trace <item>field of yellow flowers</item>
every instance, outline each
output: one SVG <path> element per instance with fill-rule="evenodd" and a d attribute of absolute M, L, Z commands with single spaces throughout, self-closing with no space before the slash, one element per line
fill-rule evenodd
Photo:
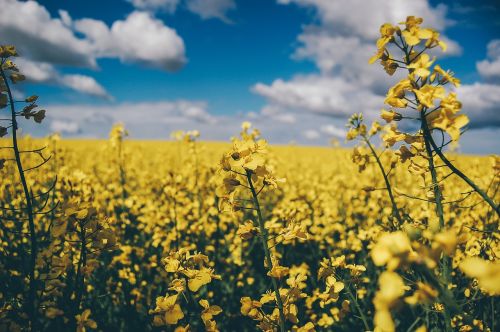
<path fill-rule="evenodd" d="M 229 144 L 198 141 L 199 132 L 175 132 L 172 142 L 129 140 L 122 124 L 112 128 L 109 141 L 61 139 L 56 133 L 45 139 L 17 138 L 17 116 L 41 122 L 46 114 L 36 106 L 37 96 L 27 98 L 17 111 L 9 85 L 23 79 L 11 59 L 17 52 L 10 46 L 1 47 L 2 77 L 0 83 L 2 112 L 12 115 L 11 124 L 0 129 L 0 144 L 0 331 L 89 331 L 331 331 L 497 331 L 500 325 L 498 296 L 500 292 L 499 238 L 500 160 L 499 156 L 468 156 L 444 153 L 443 146 L 455 144 L 468 120 L 461 114 L 457 97 L 442 86 L 460 82 L 434 63 L 424 51 L 434 47 L 445 47 L 434 30 L 419 28 L 423 20 L 409 16 L 400 26 L 383 25 L 373 61 L 380 60 L 386 71 L 407 70 L 409 75 L 389 90 L 381 123 L 375 122 L 368 129 L 359 113 L 350 118 L 347 139 L 360 141 L 355 149 L 269 146 L 259 131 L 246 121 Z M 415 120 L 419 125 L 412 130 L 397 128 L 397 122 Z M 392 42 L 404 55 L 396 59 L 386 49 Z M 372 138 L 381 135 L 381 146 Z"/>

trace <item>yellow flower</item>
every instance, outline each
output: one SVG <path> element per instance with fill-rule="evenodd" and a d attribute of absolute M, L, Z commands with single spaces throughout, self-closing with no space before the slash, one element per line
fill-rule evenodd
<path fill-rule="evenodd" d="M 384 23 L 380 28 L 380 33 L 381 37 L 377 40 L 376 45 L 378 49 L 382 49 L 383 48 L 391 41 L 392 41 L 394 33 L 399 29 L 397 26 L 394 26 L 388 23 Z"/>
<path fill-rule="evenodd" d="M 94 320 L 90 319 L 91 312 L 90 309 L 85 309 L 82 314 L 79 314 L 75 316 L 77 327 L 77 332 L 85 332 L 87 327 L 92 329 L 96 329 L 97 328 L 97 324 Z"/>
<path fill-rule="evenodd" d="M 384 102 L 385 103 L 393 107 L 402 108 L 406 107 L 408 102 L 404 99 L 405 95 L 405 91 L 410 91 L 412 87 L 411 81 L 408 79 L 403 79 L 394 86 L 390 88 L 387 94 L 386 98 Z"/>
<path fill-rule="evenodd" d="M 382 135 L 382 139 L 385 143 L 387 147 L 391 147 L 398 142 L 405 140 L 407 136 L 407 135 L 398 131 L 396 126 L 392 125 L 391 127 L 387 128 L 386 127 L 385 133 L 386 134 Z"/>
<path fill-rule="evenodd" d="M 434 107 L 434 99 L 443 99 L 445 96 L 445 89 L 441 86 L 425 85 L 419 89 L 413 89 L 413 91 L 416 95 L 420 103 L 424 106 L 428 108 Z"/>
<path fill-rule="evenodd" d="M 455 87 L 459 87 L 461 84 L 460 85 L 460 80 L 454 77 L 452 73 L 448 70 L 449 71 L 445 71 L 438 65 L 437 64 L 434 68 L 434 72 L 442 76 L 441 82 L 444 83 L 448 82 L 452 83 Z"/>
<path fill-rule="evenodd" d="M 382 126 L 376 121 L 373 122 L 368 134 L 370 135 L 368 136 L 373 136 L 379 132 L 382 128 Z"/>
<path fill-rule="evenodd" d="M 347 140 L 349 141 L 354 139 L 358 136 L 359 132 L 358 129 L 354 128 L 352 128 L 347 132 L 346 139 Z"/>
<path fill-rule="evenodd" d="M 311 322 L 309 322 L 304 325 L 305 326 L 294 328 L 292 328 L 292 331 L 295 332 L 313 332 L 315 331 L 315 327 L 313 323 Z"/>
<path fill-rule="evenodd" d="M 178 321 L 184 318 L 184 314 L 181 309 L 180 305 L 176 303 L 178 295 L 174 295 L 170 296 L 161 297 L 157 298 L 156 305 L 159 310 L 163 315 L 164 322 L 169 325 L 174 325 L 178 323 Z"/>
<path fill-rule="evenodd" d="M 247 240 L 251 238 L 259 232 L 258 228 L 254 226 L 253 222 L 251 220 L 247 220 L 246 222 L 238 227 L 237 234 L 241 238 L 245 240 Z"/>
<path fill-rule="evenodd" d="M 437 128 L 441 129 L 449 134 L 452 141 L 458 141 L 460 137 L 461 133 L 460 129 L 467 125 L 469 123 L 469 119 L 465 114 L 455 115 L 454 112 L 449 109 L 441 109 L 435 118 L 432 122 L 430 126 L 433 128 Z"/>
<path fill-rule="evenodd" d="M 430 29 L 432 32 L 432 36 L 426 41 L 425 46 L 425 47 L 429 48 L 433 48 L 437 46 L 441 47 L 442 51 L 445 52 L 446 52 L 447 48 L 447 44 L 443 41 L 439 39 L 440 34 L 437 31 Z"/>
<path fill-rule="evenodd" d="M 433 241 L 433 248 L 438 248 L 442 250 L 446 255 L 452 255 L 457 245 L 457 237 L 455 232 L 451 230 L 447 230 L 439 233 L 434 236 Z"/>
<path fill-rule="evenodd" d="M 204 323 L 206 324 L 213 319 L 213 316 L 219 315 L 222 311 L 222 310 L 219 306 L 215 305 L 211 306 L 207 300 L 203 299 L 199 301 L 199 303 L 203 308 L 203 310 L 201 314 L 201 317 Z"/>
<path fill-rule="evenodd" d="M 484 260 L 480 258 L 474 257 L 466 258 L 459 266 L 462 271 L 468 276 L 472 278 L 476 278 L 478 282 L 480 287 L 488 293 L 492 295 L 500 295 L 500 263 Z"/>
<path fill-rule="evenodd" d="M 13 56 L 18 56 L 17 50 L 16 50 L 15 46 L 11 45 L 0 45 L 0 57 L 5 58 L 7 58 Z"/>
<path fill-rule="evenodd" d="M 328 290 L 333 292 L 335 293 L 339 293 L 343 290 L 345 286 L 343 282 L 339 281 L 338 281 L 332 276 L 330 276 L 326 278 L 326 285 Z"/>
<path fill-rule="evenodd" d="M 410 242 L 406 234 L 401 231 L 390 233 L 386 233 L 381 236 L 376 244 L 372 249 L 370 254 L 375 265 L 380 266 L 387 265 L 387 269 L 392 271 L 399 267 L 401 263 L 408 260 L 412 251 Z"/>
<path fill-rule="evenodd" d="M 280 279 L 288 275 L 289 271 L 289 267 L 285 267 L 275 264 L 272 268 L 267 274 L 267 275 L 277 279 Z"/>
<path fill-rule="evenodd" d="M 381 118 L 387 122 L 388 123 L 394 121 L 394 120 L 397 121 L 401 120 L 402 116 L 398 113 L 391 110 L 388 111 L 384 109 L 382 109 L 381 112 Z"/>
<path fill-rule="evenodd" d="M 395 325 L 391 315 L 390 309 L 394 307 L 397 302 L 405 293 L 405 286 L 401 277 L 397 273 L 393 272 L 385 271 L 380 276 L 378 280 L 379 288 L 374 298 L 373 302 L 376 310 L 374 318 L 375 329 L 376 331 L 391 332 L 395 331 Z"/>
<path fill-rule="evenodd" d="M 406 68 L 413 69 L 415 74 L 424 78 L 425 78 L 430 75 L 430 69 L 429 71 L 430 66 L 434 63 L 435 59 L 430 60 L 430 56 L 425 53 L 421 55 L 408 66 Z"/>
<path fill-rule="evenodd" d="M 189 278 L 188 282 L 188 286 L 189 290 L 193 292 L 197 292 L 201 287 L 211 282 L 212 280 L 212 273 L 209 269 L 205 268 L 204 268 L 200 270 L 189 270 L 185 271 L 186 276 Z"/>
<path fill-rule="evenodd" d="M 405 39 L 406 43 L 411 46 L 414 46 L 420 43 L 421 40 L 426 39 L 432 38 L 432 30 L 428 29 L 422 29 L 418 27 L 414 27 L 406 31 L 405 29 L 402 33 L 402 34 Z"/>
<path fill-rule="evenodd" d="M 368 62 L 370 64 L 372 64 L 379 59 L 384 58 L 385 49 L 382 48 L 377 50 L 376 54 L 371 57 Z"/>
<path fill-rule="evenodd" d="M 429 304 L 438 296 L 439 292 L 429 285 L 421 282 L 417 282 L 417 290 L 410 296 L 405 298 L 405 302 L 411 305 L 422 304 Z"/>
<path fill-rule="evenodd" d="M 388 74 L 391 76 L 393 75 L 399 66 L 398 63 L 395 62 L 389 59 L 385 60 L 383 60 L 382 59 L 381 64 L 386 72 Z"/>
<path fill-rule="evenodd" d="M 406 20 L 405 22 L 401 22 L 398 24 L 404 24 L 407 30 L 415 27 L 418 27 L 423 21 L 423 19 L 419 17 L 411 16 L 407 16 Z"/>
<path fill-rule="evenodd" d="M 251 122 L 245 121 L 243 122 L 242 122 L 241 126 L 242 130 L 246 131 L 250 129 L 252 126 Z"/>
<path fill-rule="evenodd" d="M 420 25 L 423 21 L 423 19 L 412 16 L 408 16 L 405 23 L 406 29 L 402 31 L 402 35 L 405 39 L 406 43 L 411 46 L 415 46 L 423 39 L 427 39 L 432 38 L 434 32 L 430 29 L 424 29 L 420 28 Z"/>
<path fill-rule="evenodd" d="M 242 315 L 247 316 L 253 319 L 259 319 L 262 315 L 259 310 L 262 306 L 262 305 L 259 301 L 255 301 L 253 300 L 249 297 L 244 297 L 240 299 L 241 304 L 241 308 L 240 310 Z"/>

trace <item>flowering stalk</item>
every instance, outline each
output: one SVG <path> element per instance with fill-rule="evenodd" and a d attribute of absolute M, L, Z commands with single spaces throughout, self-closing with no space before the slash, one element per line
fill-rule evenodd
<path fill-rule="evenodd" d="M 498 205 L 470 179 L 453 165 L 443 154 L 442 149 L 447 143 L 439 148 L 432 137 L 432 130 L 438 129 L 449 134 L 452 142 L 457 142 L 461 134 L 460 129 L 469 122 L 467 116 L 456 114 L 461 110 L 461 105 L 453 92 L 447 95 L 443 86 L 450 83 L 458 87 L 461 82 L 449 72 L 444 70 L 438 65 L 431 67 L 436 60 L 424 52 L 438 46 L 446 52 L 446 44 L 439 39 L 439 33 L 435 30 L 419 27 L 423 20 L 413 16 L 409 16 L 406 21 L 400 23 L 405 25 L 405 30 L 387 23 L 381 26 L 380 30 L 381 36 L 377 42 L 378 52 L 368 61 L 372 63 L 379 59 L 384 68 L 389 75 L 393 75 L 398 68 L 408 69 L 409 75 L 389 90 L 385 103 L 396 108 L 411 108 L 420 113 L 421 130 L 427 156 L 437 154 L 440 158 L 451 171 L 463 180 L 488 203 L 500 217 L 500 211 Z M 386 47 L 391 43 L 404 53 L 402 61 L 394 58 Z M 409 143 L 419 136 L 404 134 L 399 132 L 391 137 L 397 141 L 403 140 Z M 404 160 L 420 154 L 420 152 L 412 153 L 404 146 L 406 156 Z M 406 92 L 412 92 L 416 100 L 407 99 Z M 434 108 L 434 99 L 441 99 L 440 105 Z M 433 179 L 434 190 L 437 194 L 436 184 L 437 179 Z M 389 123 L 395 118 L 390 116 L 385 118 Z M 420 50 L 416 49 L 423 41 L 424 47 Z M 391 110 L 390 112 L 382 111 L 388 114 L 398 114 Z M 439 194 L 434 198 L 439 201 Z M 445 224 L 440 220 L 441 226 Z M 437 81 L 436 85 L 432 84 Z"/>
<path fill-rule="evenodd" d="M 351 140 L 359 136 L 368 147 L 372 155 L 375 159 L 380 171 L 383 176 L 385 184 L 385 188 L 387 191 L 391 202 L 392 210 L 392 215 L 400 223 L 395 227 L 403 225 L 403 220 L 394 198 L 392 187 L 387 173 L 381 161 L 379 156 L 370 141 L 370 137 L 376 134 L 381 128 L 378 122 L 374 122 L 368 134 L 367 129 L 363 122 L 363 114 L 354 114 L 349 120 L 349 124 L 346 126 L 350 127 L 346 140 Z M 355 148 L 353 156 L 353 161 L 358 163 L 360 173 L 361 172 L 366 169 L 366 165 L 368 161 L 366 157 L 363 157 L 357 148 Z"/>
<path fill-rule="evenodd" d="M 403 225 L 403 221 L 402 219 L 393 194 L 392 187 L 389 180 L 388 176 L 381 162 L 379 157 L 376 152 L 368 138 L 364 134 L 363 138 L 367 145 L 371 151 L 383 176 L 387 191 L 391 202 L 392 208 L 392 213 L 394 217 L 398 220 L 399 224 L 399 226 Z"/>
<path fill-rule="evenodd" d="M 26 207 L 26 213 L 28 217 L 30 240 L 30 257 L 29 280 L 29 293 L 27 306 L 31 324 L 31 330 L 33 331 L 37 330 L 37 319 L 36 282 L 35 273 L 37 252 L 38 248 L 32 203 L 32 199 L 25 176 L 25 171 L 22 164 L 18 143 L 17 134 L 18 125 L 16 117 L 17 116 L 14 104 L 15 102 L 13 98 L 11 90 L 4 68 L 7 59 L 3 57 L 0 66 L 0 71 L 7 93 L 11 112 L 12 132 L 12 138 L 13 148 L 18 173 L 22 184 Z M 17 54 L 14 51 L 13 55 Z"/>
<path fill-rule="evenodd" d="M 268 234 L 267 230 L 264 225 L 264 220 L 261 211 L 257 193 L 254 186 L 252 179 L 252 172 L 246 168 L 246 176 L 248 184 L 250 188 L 255 209 L 257 212 L 259 228 L 260 236 L 262 244 L 266 259 L 266 264 L 270 272 L 273 268 L 273 265 L 270 252 L 268 245 Z M 281 299 L 278 283 L 274 277 L 271 277 L 272 283 L 274 289 L 275 295 L 280 317 L 280 330 L 283 332 L 285 331 L 285 319 L 283 303 Z"/>
<path fill-rule="evenodd" d="M 351 300 L 354 304 L 356 309 L 358 312 L 360 316 L 366 331 L 370 331 L 370 329 L 366 316 L 363 311 L 358 302 L 356 297 L 354 295 L 350 288 L 350 286 L 346 287 L 346 292 Z"/>

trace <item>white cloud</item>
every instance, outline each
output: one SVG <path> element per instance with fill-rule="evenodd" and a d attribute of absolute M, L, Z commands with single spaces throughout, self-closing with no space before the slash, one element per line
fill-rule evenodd
<path fill-rule="evenodd" d="M 344 128 L 340 128 L 334 125 L 330 125 L 325 125 L 321 126 L 320 131 L 328 135 L 337 137 L 338 138 L 345 138 L 347 133 L 345 129 Z"/>
<path fill-rule="evenodd" d="M 153 17 L 150 13 L 142 11 L 134 11 L 123 20 L 117 20 L 109 27 L 102 21 L 88 18 L 73 20 L 67 11 L 59 10 L 60 18 L 52 17 L 45 7 L 34 1 L 0 0 L 0 32 L 2 43 L 15 44 L 21 55 L 39 66 L 30 66 L 31 73 L 24 72 L 36 82 L 48 82 L 62 85 L 84 93 L 101 96 L 106 96 L 105 90 L 92 78 L 82 75 L 59 75 L 54 66 L 60 65 L 93 68 L 97 69 L 97 58 L 118 58 L 123 62 L 137 63 L 170 71 L 179 70 L 186 62 L 184 42 L 174 29 L 167 26 L 160 20 Z"/>
<path fill-rule="evenodd" d="M 266 98 L 269 105 L 297 111 L 305 111 L 345 118 L 355 112 L 363 112 L 369 120 L 374 118 L 383 104 L 383 96 L 391 84 L 401 78 L 404 73 L 400 70 L 390 79 L 380 66 L 367 64 L 376 49 L 375 41 L 379 34 L 379 26 L 386 22 L 396 23 L 404 20 L 407 15 L 417 15 L 425 18 L 424 24 L 443 31 L 450 23 L 446 18 L 447 7 L 442 5 L 433 8 L 427 0 L 406 1 L 400 0 L 381 1 L 367 0 L 277 0 L 282 4 L 294 4 L 307 8 L 313 9 L 318 21 L 314 24 L 304 26 L 302 32 L 297 38 L 299 44 L 292 56 L 295 60 L 310 60 L 317 66 L 319 74 L 295 75 L 291 80 L 275 79 L 271 84 L 258 83 L 251 89 L 256 93 Z M 449 45 L 450 54 L 459 54 L 462 50 L 457 43 L 445 37 Z"/>
<path fill-rule="evenodd" d="M 197 14 L 203 19 L 217 18 L 227 23 L 231 22 L 227 16 L 227 12 L 235 9 L 236 7 L 234 0 L 187 0 L 186 4 L 188 9 L 192 12 Z"/>
<path fill-rule="evenodd" d="M 37 83 L 43 83 L 59 85 L 66 87 L 78 92 L 110 100 L 112 98 L 106 90 L 93 78 L 89 76 L 77 74 L 62 74 L 52 65 L 48 63 L 36 62 L 23 58 L 18 58 L 16 61 L 21 72 L 26 76 L 29 81 Z"/>
<path fill-rule="evenodd" d="M 101 97 L 108 99 L 113 99 L 102 86 L 93 78 L 89 76 L 77 74 L 69 74 L 67 75 L 61 75 L 58 80 L 62 85 L 70 88 L 76 91 L 86 94 Z"/>
<path fill-rule="evenodd" d="M 277 79 L 270 85 L 259 83 L 253 87 L 253 91 L 266 98 L 270 104 L 284 108 L 297 111 L 305 111 L 339 117 L 345 118 L 355 112 L 369 112 L 373 110 L 378 110 L 383 101 L 383 98 L 369 91 L 362 86 L 358 86 L 356 82 L 352 83 L 341 78 L 318 75 L 310 75 L 306 76 L 297 76 L 288 82 L 281 79 Z"/>
<path fill-rule="evenodd" d="M 118 58 L 126 62 L 137 62 L 170 70 L 177 70 L 186 63 L 184 42 L 175 31 L 167 26 L 160 20 L 153 17 L 149 12 L 134 11 L 123 20 L 117 20 L 109 28 L 103 21 L 87 18 L 74 21 L 66 10 L 59 10 L 60 18 L 52 18 L 46 8 L 34 1 L 23 2 L 14 0 L 0 0 L 0 33 L 4 42 L 15 44 L 20 50 L 21 54 L 33 60 L 53 64 L 89 67 L 97 67 L 96 59 L 103 57 Z M 76 32 L 82 33 L 84 38 L 77 37 Z"/>
<path fill-rule="evenodd" d="M 78 123 L 70 121 L 65 121 L 55 120 L 50 123 L 50 129 L 52 132 L 56 132 L 68 134 L 77 134 L 80 130 Z"/>
<path fill-rule="evenodd" d="M 500 39 L 496 39 L 489 42 L 487 46 L 488 53 L 488 59 L 482 60 L 476 64 L 478 71 L 483 78 L 487 80 L 495 80 L 500 79 Z"/>
<path fill-rule="evenodd" d="M 303 132 L 303 135 L 306 139 L 311 140 L 315 140 L 319 138 L 320 138 L 320 133 L 317 131 L 313 129 L 308 129 Z"/>
<path fill-rule="evenodd" d="M 150 10 L 157 11 L 157 10 L 169 12 L 171 13 L 175 11 L 179 3 L 179 0 L 126 0 L 131 3 L 136 9 Z"/>
<path fill-rule="evenodd" d="M 457 89 L 457 94 L 463 105 L 463 112 L 468 115 L 471 121 L 470 127 L 500 127 L 500 85 L 489 84 L 476 82 L 476 83 L 468 85 L 463 85 Z"/>
<path fill-rule="evenodd" d="M 366 40 L 371 40 L 378 37 L 380 24 L 387 22 L 398 22 L 403 21 L 409 15 L 414 15 L 426 18 L 424 23 L 439 30 L 443 30 L 447 26 L 446 16 L 447 8 L 443 4 L 433 8 L 427 0 L 415 0 L 411 1 L 403 0 L 388 0 L 384 1 L 372 0 L 278 0 L 278 3 L 285 4 L 289 4 L 294 3 L 301 6 L 315 9 L 323 27 L 342 35 L 354 35 L 359 36 Z"/>
<path fill-rule="evenodd" d="M 27 56 L 33 60 L 58 64 L 88 67 L 96 67 L 96 62 L 91 50 L 91 46 L 88 40 L 77 38 L 71 29 L 63 23 L 63 20 L 56 18 L 52 18 L 47 9 L 40 4 L 34 1 L 0 0 L 0 34 L 2 37 L 2 43 L 10 43 L 17 46 L 21 54 Z M 65 23 L 69 16 L 63 15 Z"/>
<path fill-rule="evenodd" d="M 124 62 L 137 62 L 171 71 L 179 70 L 186 63 L 184 42 L 178 35 L 176 31 L 164 25 L 163 22 L 153 17 L 150 13 L 137 11 L 134 11 L 123 20 L 115 21 L 109 29 L 102 21 L 91 19 L 83 19 L 75 21 L 74 25 L 76 30 L 86 35 L 92 45 L 93 49 L 98 57 L 118 57 Z"/>

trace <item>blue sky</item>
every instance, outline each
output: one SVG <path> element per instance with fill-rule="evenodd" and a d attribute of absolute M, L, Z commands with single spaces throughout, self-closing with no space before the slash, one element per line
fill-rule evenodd
<path fill-rule="evenodd" d="M 449 41 L 450 49 L 447 55 L 437 54 L 443 67 L 452 69 L 465 85 L 458 93 L 464 103 L 464 110 L 471 118 L 471 129 L 462 141 L 462 151 L 477 153 L 500 153 L 496 141 L 500 131 L 500 43 L 500 7 L 497 1 L 444 1 L 293 0 L 67 0 L 22 1 L 0 0 L 5 17 L 0 17 L 0 36 L 19 47 L 23 56 L 19 67 L 29 69 L 38 68 L 26 85 L 20 88 L 19 94 L 38 93 L 49 114 L 48 121 L 42 126 L 30 129 L 40 136 L 57 129 L 65 136 L 90 137 L 105 137 L 112 122 L 124 121 L 135 138 L 165 138 L 175 129 L 200 129 L 203 138 L 226 140 L 237 132 L 240 121 L 250 120 L 260 127 L 272 143 L 327 144 L 333 136 L 342 139 L 346 117 L 353 112 L 362 112 L 373 120 L 382 106 L 383 92 L 396 79 L 385 76 L 379 66 L 368 67 L 366 60 L 375 50 L 374 41 L 379 26 L 386 21 L 399 22 L 409 14 L 422 15 L 425 23 L 440 30 Z M 13 18 L 12 13 L 22 13 L 35 28 L 26 27 L 20 18 Z"/>

